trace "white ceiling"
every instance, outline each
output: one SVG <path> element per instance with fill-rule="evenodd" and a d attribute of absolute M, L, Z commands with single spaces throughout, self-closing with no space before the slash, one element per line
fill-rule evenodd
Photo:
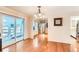
<path fill-rule="evenodd" d="M 50 15 L 58 13 L 66 13 L 77 12 L 78 11 L 79 13 L 79 7 L 77 6 L 42 6 L 41 9 L 42 13 L 47 14 L 45 15 Z M 16 10 L 25 14 L 32 15 L 36 13 L 37 11 L 37 6 L 9 6 L 7 7 L 15 10 Z"/>

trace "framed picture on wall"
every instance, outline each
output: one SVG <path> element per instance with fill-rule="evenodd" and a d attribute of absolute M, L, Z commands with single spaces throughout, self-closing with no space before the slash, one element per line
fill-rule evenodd
<path fill-rule="evenodd" d="M 62 26 L 63 25 L 62 22 L 62 18 L 54 18 L 54 26 Z"/>

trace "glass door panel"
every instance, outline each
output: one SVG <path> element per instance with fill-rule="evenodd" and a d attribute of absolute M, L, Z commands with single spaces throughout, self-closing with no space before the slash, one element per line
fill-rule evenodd
<path fill-rule="evenodd" d="M 37 35 L 38 33 L 38 23 L 34 22 L 33 23 L 32 27 L 33 25 L 33 35 Z"/>
<path fill-rule="evenodd" d="M 16 41 L 18 41 L 23 40 L 24 34 L 24 19 L 20 18 L 17 18 L 16 21 Z"/>
<path fill-rule="evenodd" d="M 13 17 L 9 16 L 3 16 L 2 23 L 2 46 L 4 47 L 8 45 L 13 44 L 15 41 L 15 19 Z"/>

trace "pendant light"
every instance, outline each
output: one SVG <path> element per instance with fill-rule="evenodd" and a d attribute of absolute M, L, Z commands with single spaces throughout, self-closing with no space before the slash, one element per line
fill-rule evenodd
<path fill-rule="evenodd" d="M 45 22 L 47 18 L 45 17 L 44 13 L 41 12 L 41 6 L 37 6 L 38 11 L 34 16 L 34 20 L 38 22 Z"/>

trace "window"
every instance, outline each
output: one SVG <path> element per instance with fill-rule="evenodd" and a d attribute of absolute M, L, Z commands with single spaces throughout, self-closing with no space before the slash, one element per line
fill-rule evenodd
<path fill-rule="evenodd" d="M 2 37 L 2 48 L 6 47 L 7 46 L 17 42 L 18 41 L 23 40 L 24 36 L 24 19 L 19 17 L 9 16 L 10 15 L 1 14 L 2 16 L 1 15 L 2 23 L 1 29 L 2 27 L 1 31 L 3 32 L 1 33 Z"/>
<path fill-rule="evenodd" d="M 24 20 L 21 18 L 17 18 L 16 21 L 16 41 L 19 41 L 23 39 L 24 33 L 23 35 L 24 30 L 23 27 L 24 29 L 23 24 L 24 26 Z"/>
<path fill-rule="evenodd" d="M 3 47 L 11 44 L 15 42 L 15 19 L 13 17 L 9 16 L 3 16 L 2 21 L 2 43 Z"/>
<path fill-rule="evenodd" d="M 77 26 L 79 23 L 79 16 L 72 16 L 71 19 L 71 35 L 75 37 L 76 37 L 78 31 L 77 30 Z"/>

